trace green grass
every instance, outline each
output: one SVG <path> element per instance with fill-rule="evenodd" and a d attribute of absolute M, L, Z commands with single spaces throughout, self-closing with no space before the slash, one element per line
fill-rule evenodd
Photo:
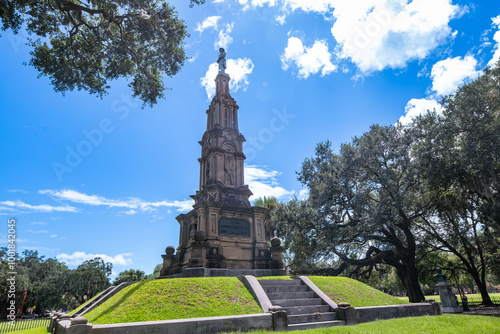
<path fill-rule="evenodd" d="M 52 333 L 49 331 L 49 327 L 38 327 L 40 328 L 27 329 L 11 332 L 8 333 L 10 334 L 43 334 Z"/>
<path fill-rule="evenodd" d="M 348 302 L 353 307 L 376 306 L 403 304 L 408 304 L 409 302 L 392 296 L 370 287 L 368 285 L 352 279 L 344 277 L 309 276 L 309 278 L 313 283 L 336 303 Z"/>
<path fill-rule="evenodd" d="M 429 316 L 395 319 L 379 321 L 350 326 L 339 326 L 335 327 L 286 332 L 293 334 L 403 334 L 456 334 L 460 333 L 475 334 L 491 334 L 500 333 L 500 318 L 481 316 L 453 315 L 444 315 L 440 316 Z M 264 331 L 256 331 L 251 334 L 263 334 L 282 333 L 284 332 Z M 238 332 L 231 332 L 234 334 Z"/>
<path fill-rule="evenodd" d="M 104 324 L 162 320 L 234 315 L 261 313 L 262 310 L 254 298 L 241 282 L 236 277 L 222 277 L 218 278 L 185 278 L 145 281 L 128 286 L 96 308 L 84 315 L 91 324 Z"/>
<path fill-rule="evenodd" d="M 476 334 L 493 334 L 500 333 L 500 318 L 482 316 L 452 315 L 447 314 L 440 316 L 429 316 L 386 320 L 367 323 L 351 326 L 342 326 L 318 329 L 287 332 L 293 334 L 403 334 L 455 334 L 459 333 Z M 51 333 L 44 327 L 28 330 L 12 332 L 10 334 L 44 334 Z M 256 331 L 251 334 L 277 334 L 284 332 L 264 331 Z M 231 332 L 231 334 L 241 333 L 239 332 Z"/>
<path fill-rule="evenodd" d="M 469 301 L 473 299 L 476 300 L 481 300 L 481 294 L 467 294 L 467 295 Z M 425 298 L 428 299 L 433 299 L 437 302 L 440 303 L 440 296 L 438 295 L 426 295 Z M 491 293 L 489 294 L 490 298 L 500 298 L 500 293 Z M 408 301 L 408 297 L 395 297 L 401 300 Z M 458 294 L 456 294 L 457 297 L 460 302 L 461 300 L 460 295 Z"/>
<path fill-rule="evenodd" d="M 105 291 L 103 291 L 97 294 L 93 297 L 73 310 L 70 312 L 68 313 L 71 315 L 75 314 L 76 312 L 92 301 L 103 293 Z"/>

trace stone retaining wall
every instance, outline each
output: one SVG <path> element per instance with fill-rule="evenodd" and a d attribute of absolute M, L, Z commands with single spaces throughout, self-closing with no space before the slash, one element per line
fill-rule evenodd
<path fill-rule="evenodd" d="M 346 325 L 350 325 L 367 322 L 397 318 L 422 316 L 429 315 L 440 315 L 441 311 L 439 305 L 436 303 L 421 303 L 415 304 L 395 305 L 368 307 L 362 307 L 352 308 L 348 303 L 341 303 L 336 310 L 337 315 L 337 319 L 346 321 Z"/>

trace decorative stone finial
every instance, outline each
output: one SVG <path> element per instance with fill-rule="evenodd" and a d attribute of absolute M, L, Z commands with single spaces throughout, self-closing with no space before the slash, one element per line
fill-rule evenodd
<path fill-rule="evenodd" d="M 442 272 L 441 268 L 439 267 L 436 268 L 437 273 L 438 274 L 434 275 L 437 279 L 438 277 L 438 284 L 441 283 L 446 283 L 445 276 Z"/>
<path fill-rule="evenodd" d="M 205 240 L 205 233 L 202 231 L 196 231 L 194 235 L 194 240 L 198 242 L 201 242 Z"/>
<path fill-rule="evenodd" d="M 165 252 L 167 255 L 171 255 L 175 253 L 175 248 L 172 246 L 168 246 L 165 251 Z"/>
<path fill-rule="evenodd" d="M 271 239 L 271 243 L 272 247 L 279 247 L 281 244 L 281 240 L 279 238 L 275 237 Z"/>

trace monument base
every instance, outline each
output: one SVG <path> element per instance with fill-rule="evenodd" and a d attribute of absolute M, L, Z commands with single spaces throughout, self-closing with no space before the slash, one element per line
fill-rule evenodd
<path fill-rule="evenodd" d="M 463 311 L 461 307 L 459 306 L 447 306 L 449 307 L 444 306 L 446 307 L 441 307 L 441 312 L 444 313 L 462 313 Z"/>
<path fill-rule="evenodd" d="M 288 275 L 287 269 L 225 269 L 203 268 L 187 268 L 181 273 L 172 275 L 162 276 L 157 277 L 157 279 L 173 278 L 196 277 L 234 277 L 246 275 L 251 275 L 256 277 L 273 276 L 284 276 Z"/>

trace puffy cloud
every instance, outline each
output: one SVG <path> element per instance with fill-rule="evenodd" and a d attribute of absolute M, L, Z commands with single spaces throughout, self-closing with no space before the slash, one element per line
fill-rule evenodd
<path fill-rule="evenodd" d="M 41 194 L 48 195 L 57 200 L 63 200 L 93 206 L 103 206 L 125 208 L 132 210 L 132 211 L 138 209 L 145 212 L 150 212 L 159 207 L 173 207 L 177 208 L 177 211 L 189 211 L 194 202 L 192 200 L 174 201 L 166 201 L 166 200 L 155 202 L 149 202 L 138 198 L 116 199 L 110 199 L 96 195 L 89 195 L 72 190 L 65 189 L 63 190 L 42 190 L 38 192 Z M 128 210 L 127 214 L 132 214 L 132 212 Z"/>
<path fill-rule="evenodd" d="M 332 55 L 328 52 L 328 46 L 325 41 L 315 41 L 312 47 L 305 47 L 300 39 L 292 36 L 293 37 L 289 37 L 287 46 L 280 57 L 283 69 L 287 70 L 290 66 L 295 65 L 298 70 L 298 77 L 302 78 L 306 78 L 321 71 L 321 75 L 323 76 L 336 70 L 337 66 L 331 62 Z"/>
<path fill-rule="evenodd" d="M 262 7 L 265 5 L 269 5 L 267 6 L 271 7 L 275 6 L 277 1 L 275 0 L 237 0 L 240 4 L 244 6 L 242 10 L 246 10 L 253 7 Z"/>
<path fill-rule="evenodd" d="M 500 15 L 492 19 L 493 23 L 493 25 L 497 25 L 498 31 L 496 31 L 493 37 L 496 43 L 495 48 L 494 54 L 491 60 L 489 61 L 488 66 L 492 67 L 495 66 L 500 59 Z"/>
<path fill-rule="evenodd" d="M 226 63 L 227 67 L 226 72 L 231 78 L 230 87 L 231 92 L 235 92 L 241 89 L 246 90 L 249 84 L 248 75 L 253 72 L 254 65 L 251 59 L 247 58 L 239 58 L 237 59 L 228 59 Z M 205 88 L 209 99 L 215 95 L 215 79 L 218 73 L 218 67 L 217 63 L 212 63 L 209 67 L 204 77 L 201 78 L 201 85 Z"/>
<path fill-rule="evenodd" d="M 66 206 L 54 206 L 46 204 L 38 205 L 34 205 L 28 204 L 18 200 L 15 201 L 6 201 L 0 202 L 0 206 L 1 205 L 5 206 L 5 208 L 0 207 L 0 210 L 12 211 L 12 209 L 18 209 L 31 211 L 36 212 L 78 212 L 77 208 L 65 205 Z"/>
<path fill-rule="evenodd" d="M 338 43 L 337 54 L 339 58 L 350 59 L 361 71 L 366 73 L 387 68 L 400 68 L 405 66 L 408 61 L 415 59 L 423 59 L 435 48 L 446 40 L 453 33 L 448 24 L 451 19 L 464 13 L 463 9 L 451 3 L 451 0 L 414 0 L 410 2 L 405 0 L 387 1 L 376 0 L 344 1 L 332 1 L 334 8 L 333 14 L 335 21 L 331 30 L 332 34 Z"/>
<path fill-rule="evenodd" d="M 30 229 L 26 231 L 29 233 L 36 234 L 44 233 L 48 233 L 48 231 L 44 230 L 39 230 L 35 231 Z"/>
<path fill-rule="evenodd" d="M 471 56 L 467 56 L 463 58 L 460 57 L 450 58 L 437 62 L 433 67 L 431 72 L 432 84 L 432 89 L 439 95 L 447 95 L 453 93 L 457 88 L 461 84 L 468 79 L 476 79 L 481 73 L 481 71 L 476 71 L 477 62 L 475 58 Z"/>
<path fill-rule="evenodd" d="M 266 196 L 266 197 L 273 196 L 279 199 L 291 197 L 295 192 L 286 190 L 278 184 L 276 177 L 281 174 L 280 172 L 267 170 L 259 166 L 253 165 L 246 165 L 245 168 L 245 181 L 248 185 L 253 194 L 250 198 L 250 200 L 254 200 L 258 198 Z"/>
<path fill-rule="evenodd" d="M 410 100 L 407 104 L 405 108 L 405 115 L 400 117 L 399 122 L 404 125 L 410 123 L 413 118 L 421 114 L 425 113 L 429 110 L 431 111 L 436 110 L 436 112 L 442 112 L 442 107 L 436 100 L 432 99 L 414 99 L 416 98 Z"/>
<path fill-rule="evenodd" d="M 99 257 L 105 261 L 103 262 L 109 262 L 113 264 L 113 266 L 127 266 L 133 263 L 132 259 L 128 258 L 133 253 L 127 253 L 119 254 L 115 256 L 111 256 L 104 254 L 94 254 L 78 251 L 71 254 L 61 253 L 56 256 L 57 260 L 64 262 L 69 266 L 78 266 L 83 262 L 89 260 Z"/>
<path fill-rule="evenodd" d="M 221 16 L 209 16 L 211 17 L 207 17 L 203 22 L 197 24 L 195 30 L 200 32 L 200 34 L 205 30 L 209 28 L 217 29 L 218 23 L 218 22 L 221 18 Z"/>
<path fill-rule="evenodd" d="M 230 23 L 232 24 L 227 24 L 225 29 L 221 29 L 218 34 L 218 38 L 216 40 L 214 44 L 215 49 L 217 50 L 221 47 L 225 49 L 233 42 L 233 38 L 230 36 L 234 23 Z"/>
<path fill-rule="evenodd" d="M 305 12 L 315 12 L 324 14 L 327 13 L 337 0 L 284 0 L 283 6 L 282 8 L 285 12 L 290 11 L 301 10 Z"/>

